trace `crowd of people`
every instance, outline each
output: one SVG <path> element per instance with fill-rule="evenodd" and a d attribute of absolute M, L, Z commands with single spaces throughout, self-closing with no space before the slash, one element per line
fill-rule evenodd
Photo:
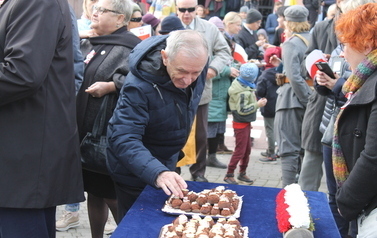
<path fill-rule="evenodd" d="M 0 112 L 0 126 L 3 132 L 0 142 L 0 192 L 0 237 L 56 237 L 55 230 L 64 231 L 78 226 L 80 203 L 86 198 L 92 238 L 101 237 L 114 231 L 109 222 L 109 210 L 118 224 L 147 185 L 182 198 L 182 190 L 188 186 L 180 174 L 180 166 L 188 165 L 192 181 L 207 182 L 206 167 L 224 168 L 224 182 L 231 184 L 245 183 L 251 186 L 254 181 L 246 174 L 254 138 L 249 136 L 258 111 L 262 113 L 268 143 L 257 162 L 269 164 L 281 164 L 282 187 L 297 182 L 303 190 L 317 191 L 325 173 L 330 207 L 341 237 L 374 237 L 376 232 L 377 206 L 377 187 L 374 181 L 377 157 L 374 113 L 377 108 L 377 2 L 373 0 L 295 0 L 275 1 L 272 13 L 265 17 L 259 10 L 258 0 L 231 1 L 153 0 L 148 8 L 131 0 L 83 0 L 83 14 L 78 20 L 66 0 L 46 0 L 24 1 L 0 0 Z M 105 143 L 106 164 L 101 171 L 90 169 L 80 162 L 87 150 L 81 144 L 95 134 Z M 307 56 L 314 50 L 320 50 L 335 74 L 329 75 L 320 70 L 311 76 L 305 66 Z M 232 119 L 235 141 L 234 152 L 223 142 L 227 118 Z M 142 40 L 129 30 L 145 25 L 151 25 L 151 37 Z M 217 153 L 232 153 L 229 164 L 219 162 Z M 60 219 L 55 220 L 56 206 L 65 204 L 65 211 Z M 18 228 L 21 221 L 24 229 Z"/>

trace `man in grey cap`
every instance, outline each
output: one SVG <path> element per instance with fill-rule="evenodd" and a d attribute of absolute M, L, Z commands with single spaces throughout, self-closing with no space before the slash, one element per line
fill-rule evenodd
<path fill-rule="evenodd" d="M 258 30 L 262 22 L 262 18 L 263 18 L 262 14 L 257 10 L 253 9 L 250 9 L 247 14 L 246 21 L 243 25 L 241 30 L 240 30 L 239 34 L 235 35 L 234 39 L 235 39 L 236 43 L 240 44 L 245 50 L 248 56 L 248 59 L 260 59 L 264 58 L 262 52 L 258 48 L 266 43 L 265 41 L 258 41 L 256 30 Z"/>
<path fill-rule="evenodd" d="M 274 123 L 274 130 L 281 160 L 282 176 L 282 187 L 296 182 L 296 177 L 299 171 L 300 156 L 301 148 L 301 131 L 303 119 L 309 96 L 313 93 L 306 80 L 306 71 L 301 67 L 304 60 L 305 53 L 308 47 L 310 25 L 307 21 L 308 11 L 304 6 L 298 5 L 288 7 L 284 12 L 286 29 L 285 28 L 286 40 L 282 46 L 282 59 L 286 78 L 284 84 L 277 89 L 278 97 L 276 103 L 276 111 Z"/>

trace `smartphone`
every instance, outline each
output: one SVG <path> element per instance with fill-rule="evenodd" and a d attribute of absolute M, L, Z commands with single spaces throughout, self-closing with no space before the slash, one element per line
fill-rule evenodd
<path fill-rule="evenodd" d="M 334 73 L 331 68 L 327 62 L 316 62 L 315 64 L 319 70 L 323 72 L 329 76 L 330 77 L 334 79 L 335 79 L 335 77 Z"/>

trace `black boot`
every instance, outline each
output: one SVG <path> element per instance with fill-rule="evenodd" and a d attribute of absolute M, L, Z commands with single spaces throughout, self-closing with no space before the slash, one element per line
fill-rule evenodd
<path fill-rule="evenodd" d="M 238 180 L 248 183 L 249 185 L 253 184 L 254 181 L 249 178 L 246 174 L 246 172 L 241 172 L 237 178 Z"/>
<path fill-rule="evenodd" d="M 226 154 L 232 154 L 233 152 L 233 150 L 228 149 L 226 145 L 224 144 L 218 144 L 217 153 Z"/>
<path fill-rule="evenodd" d="M 228 166 L 224 164 L 217 160 L 219 159 L 216 158 L 216 154 L 209 154 L 206 162 L 206 165 L 210 167 L 214 167 L 224 169 L 228 168 L 226 167 Z"/>
<path fill-rule="evenodd" d="M 233 184 L 237 185 L 238 184 L 236 180 L 234 178 L 234 174 L 226 174 L 226 175 L 224 179 L 225 182 L 229 184 Z"/>

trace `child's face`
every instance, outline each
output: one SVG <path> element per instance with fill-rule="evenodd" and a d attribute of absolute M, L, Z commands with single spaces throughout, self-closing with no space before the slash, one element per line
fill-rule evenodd
<path fill-rule="evenodd" d="M 262 34 L 258 34 L 258 40 L 266 40 L 265 36 Z"/>
<path fill-rule="evenodd" d="M 246 19 L 247 15 L 247 12 L 240 12 L 239 15 L 240 15 L 242 19 Z"/>
<path fill-rule="evenodd" d="M 196 10 L 196 14 L 200 17 L 204 16 L 204 9 L 200 7 L 199 6 Z"/>

